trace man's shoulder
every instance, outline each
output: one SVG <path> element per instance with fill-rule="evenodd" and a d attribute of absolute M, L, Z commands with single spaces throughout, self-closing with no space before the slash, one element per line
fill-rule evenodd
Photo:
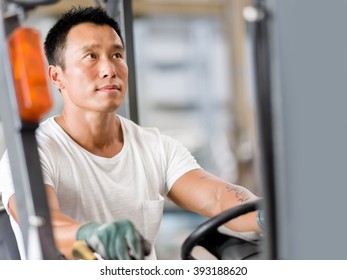
<path fill-rule="evenodd" d="M 133 121 L 121 116 L 118 116 L 121 122 L 123 131 L 124 132 L 128 134 L 137 135 L 147 136 L 150 137 L 151 135 L 157 137 L 161 135 L 161 134 L 158 128 L 154 127 L 146 127 L 138 124 Z"/>
<path fill-rule="evenodd" d="M 54 117 L 50 117 L 48 118 L 42 122 L 40 124 L 36 131 L 36 136 L 39 147 L 52 146 L 56 146 L 53 144 L 62 141 L 58 139 L 63 138 L 62 133 L 59 128 L 60 128 L 56 122 L 55 123 Z"/>
<path fill-rule="evenodd" d="M 54 116 L 47 118 L 41 122 L 40 123 L 36 131 L 36 133 L 40 133 L 45 132 L 48 130 L 51 130 L 53 126 L 54 120 Z"/>

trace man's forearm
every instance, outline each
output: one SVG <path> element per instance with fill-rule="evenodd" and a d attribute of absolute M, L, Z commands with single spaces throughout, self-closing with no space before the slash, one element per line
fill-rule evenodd
<path fill-rule="evenodd" d="M 73 259 L 72 253 L 72 249 L 73 245 L 76 240 L 76 233 L 81 224 L 75 220 L 57 211 L 51 211 L 51 217 L 54 237 L 56 244 L 58 250 L 68 259 Z"/>

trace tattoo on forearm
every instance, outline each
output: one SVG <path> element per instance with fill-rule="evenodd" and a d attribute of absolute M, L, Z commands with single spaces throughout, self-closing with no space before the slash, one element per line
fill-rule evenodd
<path fill-rule="evenodd" d="M 226 187 L 227 192 L 234 191 L 236 197 L 240 203 L 243 203 L 249 200 L 249 197 L 246 190 L 243 188 L 239 186 L 235 185 L 228 184 L 224 187 Z"/>

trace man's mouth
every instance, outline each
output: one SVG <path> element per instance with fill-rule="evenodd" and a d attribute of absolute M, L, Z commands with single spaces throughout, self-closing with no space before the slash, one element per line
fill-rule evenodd
<path fill-rule="evenodd" d="M 113 84 L 109 85 L 102 86 L 98 88 L 97 87 L 97 91 L 109 92 L 113 92 L 121 90 L 121 87 Z"/>

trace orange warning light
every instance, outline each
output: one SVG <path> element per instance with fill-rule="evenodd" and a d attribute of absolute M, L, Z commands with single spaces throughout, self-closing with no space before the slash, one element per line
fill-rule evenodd
<path fill-rule="evenodd" d="M 52 102 L 47 80 L 46 77 L 45 65 L 39 32 L 34 29 L 25 27 L 18 27 L 8 36 L 8 43 L 13 76 L 16 93 L 19 112 L 22 120 L 30 122 L 37 122 L 52 108 Z"/>

